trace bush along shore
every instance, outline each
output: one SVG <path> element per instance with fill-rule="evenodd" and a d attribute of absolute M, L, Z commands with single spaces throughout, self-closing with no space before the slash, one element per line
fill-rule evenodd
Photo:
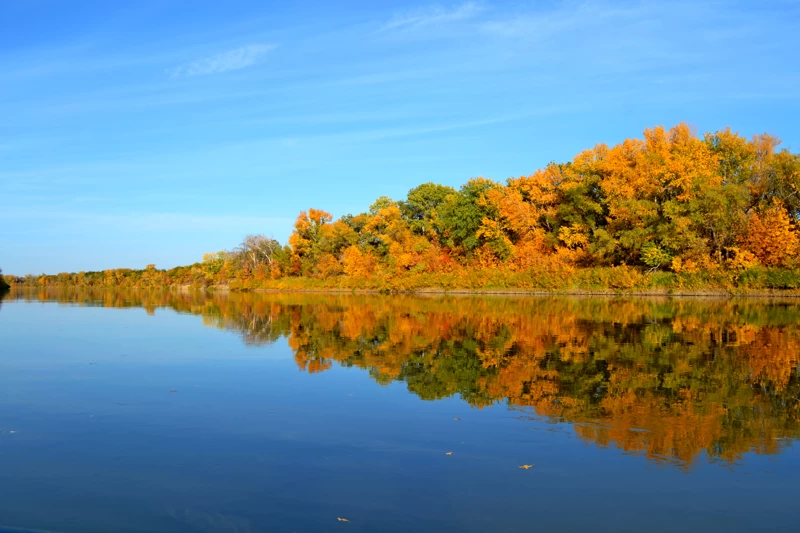
<path fill-rule="evenodd" d="M 643 138 L 629 139 L 615 146 L 597 145 L 565 163 L 552 163 L 532 174 L 509 179 L 502 183 L 480 177 L 471 179 L 458 189 L 429 182 L 410 190 L 405 199 L 378 198 L 365 213 L 334 218 L 321 208 L 301 212 L 286 245 L 263 235 L 248 235 L 235 249 L 206 254 L 200 263 L 164 270 L 152 265 L 140 270 L 122 269 L 9 278 L 14 286 L 147 287 L 211 287 L 235 290 L 513 291 L 684 293 L 800 293 L 800 155 L 779 147 L 781 141 L 765 133 L 749 139 L 728 130 L 698 136 L 687 124 L 645 130 Z"/>

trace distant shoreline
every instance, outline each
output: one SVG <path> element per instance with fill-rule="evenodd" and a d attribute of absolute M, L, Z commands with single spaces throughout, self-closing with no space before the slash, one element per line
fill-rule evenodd
<path fill-rule="evenodd" d="M 748 291 L 740 293 L 719 290 L 699 291 L 651 291 L 599 290 L 532 290 L 510 289 L 447 289 L 433 288 L 402 291 L 382 291 L 378 289 L 257 289 L 232 291 L 227 288 L 216 288 L 209 289 L 230 292 L 278 293 L 320 293 L 355 294 L 412 295 L 464 295 L 525 296 L 611 296 L 684 297 L 697 298 L 701 297 L 730 298 L 742 297 L 755 298 L 785 297 L 794 298 L 800 298 L 800 292 L 786 290 L 764 291 Z"/>
<path fill-rule="evenodd" d="M 68 285 L 41 287 L 17 285 L 11 287 L 10 291 L 42 290 L 99 290 L 103 291 L 128 290 L 144 291 L 153 290 L 161 290 L 182 292 L 283 294 L 306 293 L 348 295 L 421 296 L 528 296 L 625 297 L 700 298 L 728 299 L 732 298 L 765 299 L 779 298 L 800 299 L 800 291 L 775 289 L 769 290 L 759 289 L 721 290 L 717 289 L 673 290 L 587 289 L 494 289 L 444 288 L 434 287 L 404 290 L 394 290 L 367 288 L 340 288 L 336 287 L 322 288 L 231 288 L 226 285 L 214 285 L 206 287 L 187 285 L 173 285 L 158 287 L 134 287 L 116 286 L 104 287 Z"/>

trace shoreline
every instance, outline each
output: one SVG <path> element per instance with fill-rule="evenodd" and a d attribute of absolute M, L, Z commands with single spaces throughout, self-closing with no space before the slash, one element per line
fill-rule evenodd
<path fill-rule="evenodd" d="M 611 289 L 607 290 L 558 290 L 492 289 L 421 289 L 401 291 L 382 291 L 378 289 L 263 289 L 235 290 L 214 288 L 214 290 L 229 292 L 280 293 L 322 293 L 345 294 L 372 294 L 389 296 L 398 295 L 421 296 L 429 295 L 434 296 L 460 295 L 465 296 L 481 295 L 502 296 L 582 296 L 615 297 L 625 296 L 646 297 L 676 297 L 699 298 L 707 297 L 720 298 L 771 298 L 776 297 L 800 299 L 800 292 L 768 291 L 749 291 L 741 293 L 735 293 L 721 290 L 695 291 L 619 291 Z"/>
<path fill-rule="evenodd" d="M 213 285 L 206 287 L 187 285 L 172 285 L 160 287 L 81 287 L 72 285 L 40 287 L 22 286 L 12 285 L 9 291 L 46 290 L 150 290 L 162 290 L 182 292 L 288 294 L 299 293 L 338 294 L 397 296 L 500 296 L 609 297 L 711 298 L 720 299 L 800 299 L 800 290 L 758 289 L 736 291 L 717 289 L 657 290 L 597 289 L 572 289 L 558 290 L 536 289 L 478 289 L 460 288 L 450 289 L 437 287 L 403 290 L 371 289 L 363 288 L 264 288 L 232 289 L 226 285 Z"/>

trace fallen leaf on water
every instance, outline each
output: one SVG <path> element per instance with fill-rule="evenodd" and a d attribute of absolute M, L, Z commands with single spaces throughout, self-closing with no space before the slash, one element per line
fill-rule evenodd
<path fill-rule="evenodd" d="M 447 457 L 448 456 L 450 456 L 454 453 L 451 451 L 450 451 L 446 452 Z"/>
<path fill-rule="evenodd" d="M 518 468 L 527 470 L 535 466 L 536 465 L 530 464 L 525 464 L 518 467 Z"/>
<path fill-rule="evenodd" d="M 337 517 L 337 520 L 341 522 L 350 522 L 350 520 L 342 517 Z"/>

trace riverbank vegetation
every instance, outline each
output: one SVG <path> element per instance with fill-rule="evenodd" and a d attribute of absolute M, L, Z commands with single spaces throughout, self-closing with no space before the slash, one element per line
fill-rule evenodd
<path fill-rule="evenodd" d="M 143 270 L 122 269 L 13 278 L 17 283 L 42 286 L 107 286 L 146 287 L 179 285 L 222 286 L 235 290 L 262 289 L 359 289 L 394 290 L 449 289 L 739 291 L 766 289 L 800 290 L 800 155 L 779 148 L 780 140 L 766 134 L 747 139 L 729 130 L 697 136 L 686 123 L 667 129 L 661 127 L 645 130 L 643 139 L 629 139 L 613 146 L 600 144 L 565 163 L 552 163 L 529 175 L 498 182 L 478 176 L 457 189 L 433 183 L 421 184 L 398 201 L 382 196 L 366 212 L 334 219 L 329 212 L 313 208 L 300 214 L 286 246 L 264 235 L 248 235 L 236 249 L 208 254 L 197 264 L 163 270 L 150 265 Z"/>

